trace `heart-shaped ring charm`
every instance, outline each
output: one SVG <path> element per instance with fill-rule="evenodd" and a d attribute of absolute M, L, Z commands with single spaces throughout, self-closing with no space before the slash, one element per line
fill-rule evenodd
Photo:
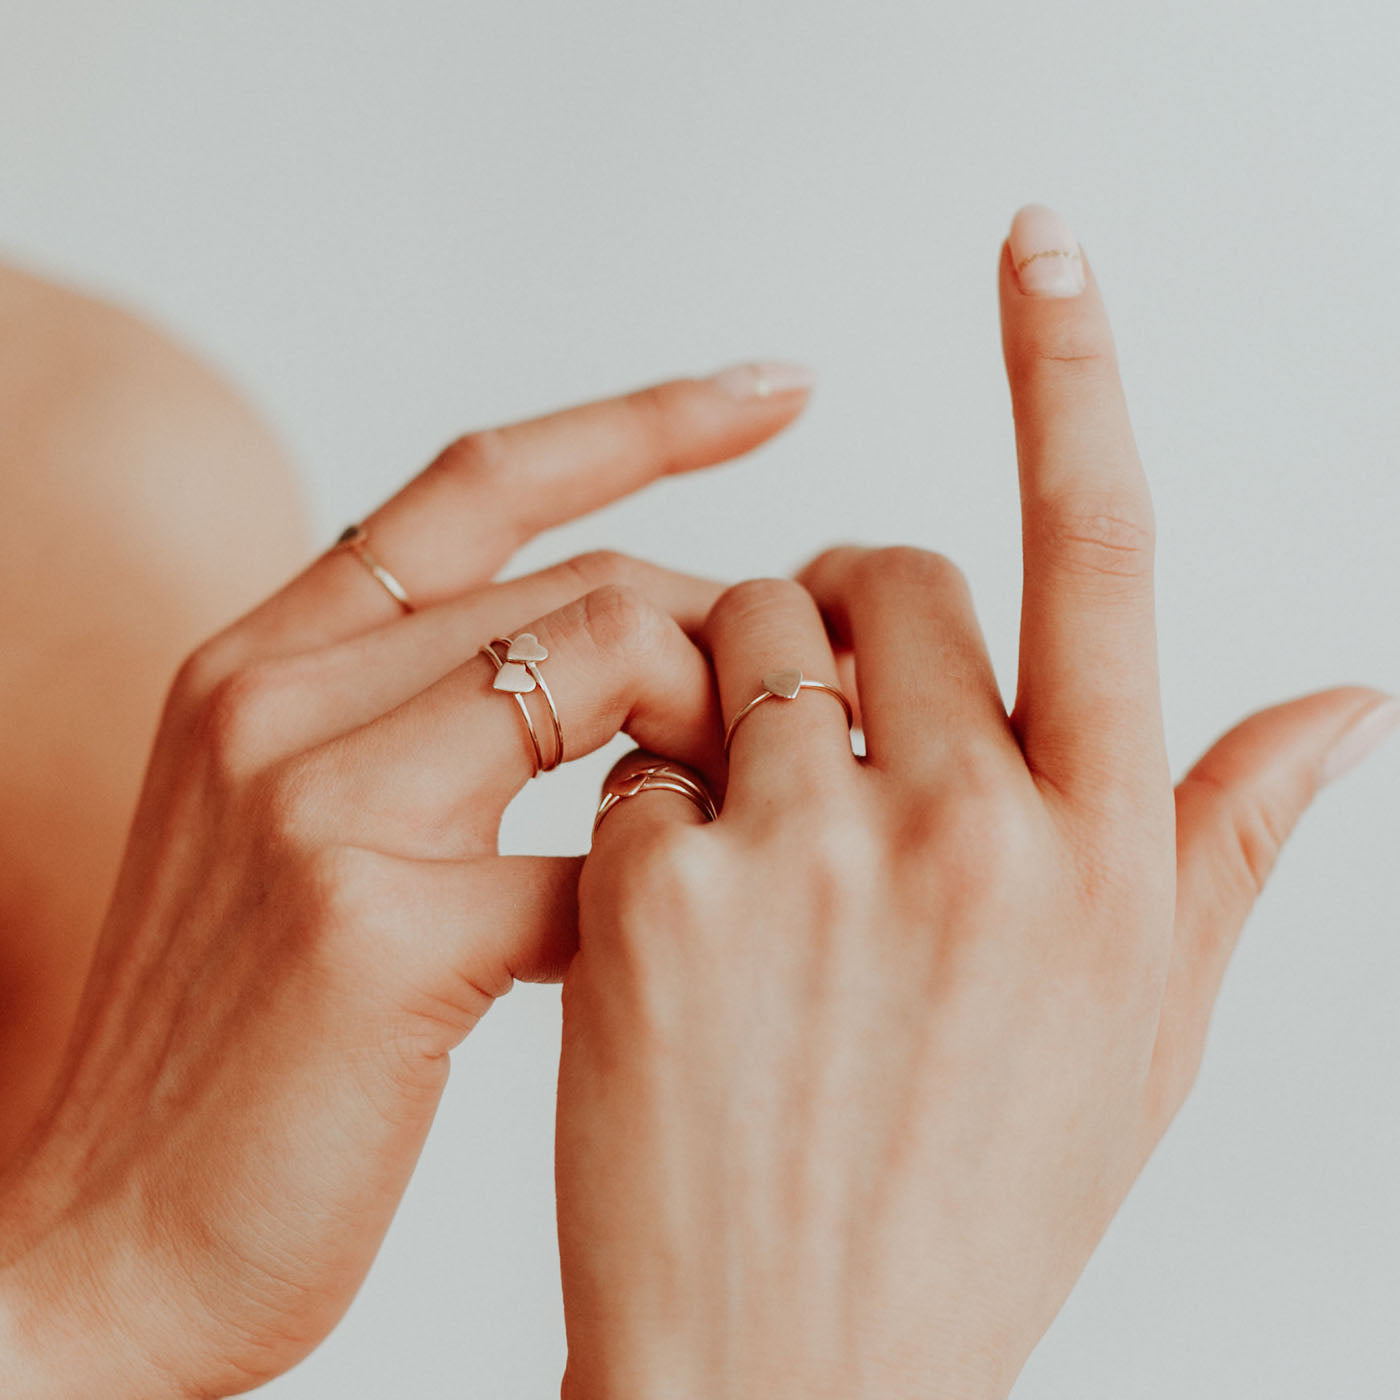
<path fill-rule="evenodd" d="M 765 675 L 762 679 L 762 684 L 766 692 L 778 698 L 789 700 L 796 698 L 802 686 L 804 677 L 802 672 L 795 668 Z"/>
<path fill-rule="evenodd" d="M 499 669 L 493 681 L 493 688 L 499 691 L 520 694 L 528 694 L 536 689 L 537 682 L 522 663 L 508 662 Z"/>
<path fill-rule="evenodd" d="M 512 639 L 507 655 L 507 661 L 513 663 L 537 663 L 548 659 L 549 653 L 533 633 L 524 632 Z M 533 681 L 531 686 L 525 689 L 533 689 Z"/>

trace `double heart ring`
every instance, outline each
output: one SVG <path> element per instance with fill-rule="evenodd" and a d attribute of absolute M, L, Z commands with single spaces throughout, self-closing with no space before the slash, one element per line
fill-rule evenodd
<path fill-rule="evenodd" d="M 551 771 L 563 761 L 564 739 L 558 709 L 539 664 L 549 658 L 549 651 L 533 633 L 523 632 L 512 638 L 496 638 L 479 650 L 491 660 L 496 670 L 492 688 L 512 696 L 524 719 L 533 752 L 535 766 L 534 775 Z M 536 691 L 542 695 L 549 711 L 555 742 L 550 760 L 546 762 L 535 724 L 524 696 Z"/>

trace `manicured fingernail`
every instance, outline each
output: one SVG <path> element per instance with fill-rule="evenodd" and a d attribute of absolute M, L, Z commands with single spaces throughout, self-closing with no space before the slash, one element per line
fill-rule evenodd
<path fill-rule="evenodd" d="M 711 376 L 710 383 L 736 399 L 743 400 L 767 398 L 786 393 L 811 390 L 816 381 L 816 375 L 809 368 L 793 363 L 772 361 L 750 363 L 729 367 Z"/>
<path fill-rule="evenodd" d="M 1046 206 L 1033 204 L 1022 207 L 1014 216 L 1009 235 L 1010 250 L 1020 290 L 1024 295 L 1052 298 L 1074 297 L 1084 290 L 1085 282 L 1084 268 L 1077 240 L 1063 216 Z"/>
<path fill-rule="evenodd" d="M 1363 713 L 1334 744 L 1323 761 L 1321 780 L 1324 784 L 1332 782 L 1349 772 L 1380 747 L 1383 742 L 1400 727 L 1400 700 L 1388 698 L 1378 702 Z"/>

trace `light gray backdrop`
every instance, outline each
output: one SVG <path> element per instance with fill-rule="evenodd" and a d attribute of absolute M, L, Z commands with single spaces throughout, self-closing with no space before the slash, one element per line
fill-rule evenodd
<path fill-rule="evenodd" d="M 1357 679 L 1400 690 L 1396 339 L 1400 302 L 1396 12 L 1391 4 L 1172 3 L 747 0 L 479 0 L 473 4 L 0 0 L 0 242 L 6 252 L 119 295 L 157 315 L 229 369 L 274 420 L 301 465 L 327 539 L 461 430 L 756 354 L 807 359 L 823 382 L 801 426 L 747 464 L 669 485 L 541 541 L 521 564 L 608 544 L 727 577 L 786 570 L 833 539 L 910 540 L 951 553 L 970 574 L 1005 684 L 1013 677 L 1019 552 L 1010 426 L 998 347 L 994 268 L 1006 221 L 1029 198 L 1058 204 L 1076 225 L 1108 296 L 1161 521 L 1162 646 L 1171 747 L 1179 764 L 1248 708 L 1319 685 Z M 1320 801 L 1275 877 L 1228 983 L 1201 1085 L 1025 1375 L 1017 1397 L 1394 1397 L 1400 1390 L 1396 997 L 1400 992 L 1400 744 Z M 309 1362 L 270 1389 L 277 1399 L 549 1395 L 563 1363 L 549 1160 L 558 994 L 519 988 L 463 1047 L 436 1131 L 380 1260 L 346 1322 Z M 604 756 L 531 788 L 507 825 L 513 848 L 581 849 Z"/>

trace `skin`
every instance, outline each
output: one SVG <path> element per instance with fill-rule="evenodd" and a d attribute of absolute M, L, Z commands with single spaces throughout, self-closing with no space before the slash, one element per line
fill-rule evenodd
<path fill-rule="evenodd" d="M 720 588 L 614 555 L 592 555 L 499 587 L 487 582 L 530 535 L 667 474 L 699 468 L 746 451 L 788 424 L 807 399 L 742 369 L 719 380 L 685 380 L 458 441 L 366 522 L 372 542 L 422 609 L 407 617 L 346 551 L 332 552 L 187 659 L 167 700 L 126 854 L 56 1091 L 0 1184 L 0 1345 L 7 1396 L 221 1396 L 246 1390 L 290 1368 L 330 1331 L 361 1283 L 414 1166 L 446 1080 L 450 1051 L 515 979 L 558 977 L 574 948 L 578 858 L 501 858 L 495 844 L 501 812 L 534 769 L 524 724 L 478 644 L 529 628 L 549 650 L 547 676 L 559 704 L 569 758 L 592 751 L 624 728 L 646 744 L 679 745 L 718 776 L 718 710 L 709 668 L 684 629 L 698 629 Z"/>
<path fill-rule="evenodd" d="M 1323 755 L 1377 697 L 1337 691 L 1247 720 L 1172 794 L 1162 748 L 1151 635 L 1150 524 L 1096 289 L 1057 308 L 1014 303 L 1003 264 L 1003 302 L 1027 520 L 1022 686 L 1012 715 L 1002 709 L 960 580 L 947 562 L 911 549 L 824 555 L 798 583 L 760 580 L 729 590 L 604 555 L 494 588 L 485 582 L 529 534 L 670 471 L 701 466 L 754 446 L 801 410 L 801 391 L 743 398 L 711 381 L 687 381 L 458 443 L 368 522 L 376 547 L 426 610 L 406 619 L 347 554 L 331 555 L 189 658 L 169 697 L 127 854 L 57 1093 L 0 1188 L 0 1347 L 12 1396 L 214 1396 L 250 1388 L 290 1367 L 327 1333 L 358 1288 L 421 1148 L 455 1046 L 513 979 L 567 974 L 559 1131 L 561 1249 L 570 1344 L 566 1395 L 1003 1395 L 1187 1086 L 1227 949 L 1280 841 L 1315 789 Z M 573 757 L 625 730 L 656 751 L 688 761 L 725 801 L 719 821 L 702 830 L 685 799 L 662 793 L 620 805 L 585 863 L 496 854 L 499 813 L 533 768 L 524 729 L 477 643 L 525 627 L 540 637 Z M 831 681 L 852 660 L 871 756 L 858 764 L 829 696 L 760 706 L 739 731 L 727 770 L 719 752 L 723 723 L 777 665 Z"/>
<path fill-rule="evenodd" d="M 57 1071 L 113 885 L 168 681 L 191 649 L 290 577 L 309 552 L 303 509 L 281 452 L 261 423 L 228 385 L 158 330 L 114 307 L 0 263 L 0 503 L 9 526 L 0 555 L 0 854 L 0 1165 L 32 1123 Z"/>
<path fill-rule="evenodd" d="M 795 1397 L 991 1400 L 1006 1396 L 1193 1080 L 1225 962 L 1282 842 L 1317 789 L 1329 750 L 1384 699 L 1367 689 L 1335 690 L 1255 715 L 1222 739 L 1173 792 L 1165 754 L 1155 660 L 1151 514 L 1097 286 L 1058 300 L 1023 295 L 1004 249 L 999 282 L 1022 486 L 1025 576 L 1018 694 L 1009 714 L 1002 703 L 964 580 L 948 560 L 915 549 L 837 549 L 813 562 L 801 579 L 744 582 L 719 598 L 703 630 L 727 717 L 757 692 L 764 674 L 791 667 L 833 683 L 841 651 L 853 653 L 868 752 L 854 758 L 839 705 L 818 692 L 760 705 L 735 734 L 722 812 L 709 826 L 683 796 L 659 791 L 623 802 L 602 826 L 580 882 L 579 951 L 566 976 L 557 1144 L 559 1227 L 569 1351 L 564 1399 Z"/>

